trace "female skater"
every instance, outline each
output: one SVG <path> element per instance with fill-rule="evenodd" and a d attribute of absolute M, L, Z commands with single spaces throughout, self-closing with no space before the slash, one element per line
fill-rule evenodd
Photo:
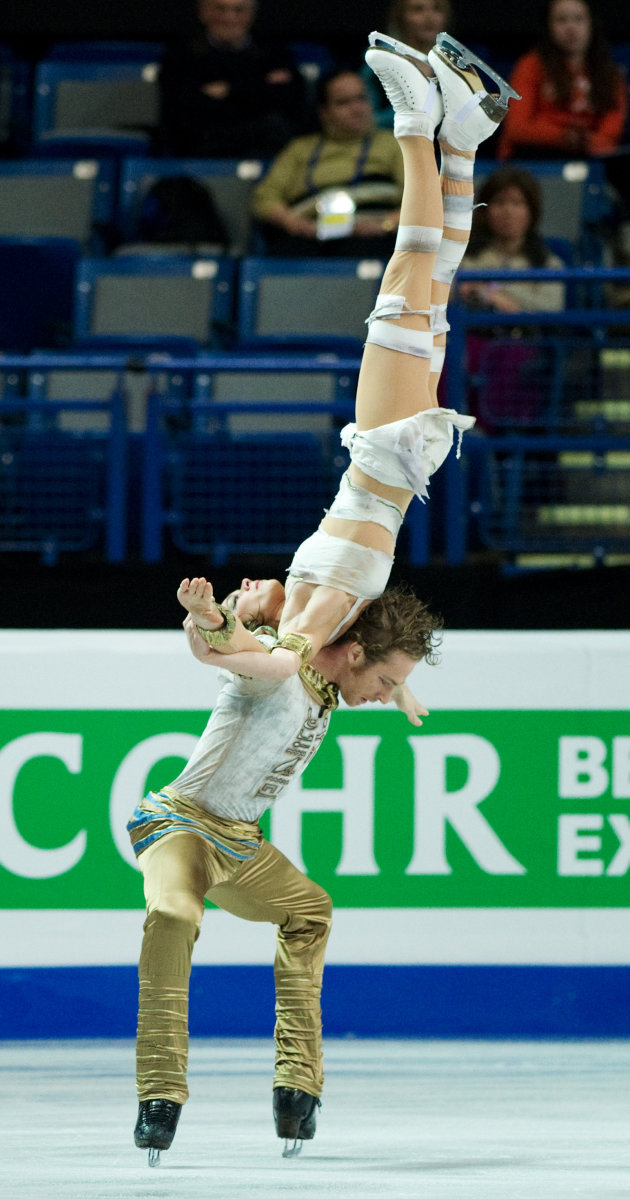
<path fill-rule="evenodd" d="M 183 580 L 177 596 L 212 649 L 239 657 L 223 663 L 234 671 L 254 677 L 286 678 L 339 635 L 388 584 L 397 534 L 413 494 L 426 499 L 429 480 L 448 455 L 456 429 L 459 436 L 474 423 L 473 418 L 438 406 L 437 389 L 445 354 L 447 302 L 452 281 L 467 247 L 472 219 L 474 158 L 477 146 L 494 132 L 506 113 L 508 97 L 518 94 L 451 36 L 441 33 L 428 57 L 381 33 L 371 33 L 365 60 L 381 81 L 394 110 L 394 131 L 403 155 L 405 180 L 396 245 L 370 318 L 356 396 L 356 422 L 342 430 L 342 442 L 350 451 L 351 463 L 333 503 L 315 533 L 299 546 L 289 569 L 286 591 L 277 580 L 245 580 L 223 605 L 214 602 L 211 585 L 204 579 Z M 270 656 L 242 623 L 251 618 L 278 628 L 279 639 Z M 473 64 L 480 66 L 499 85 L 499 96 L 487 93 Z M 438 173 L 433 145 L 437 126 L 442 164 Z"/>

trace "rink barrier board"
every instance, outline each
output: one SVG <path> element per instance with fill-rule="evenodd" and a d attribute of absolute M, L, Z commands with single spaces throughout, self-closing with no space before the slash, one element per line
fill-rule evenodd
<path fill-rule="evenodd" d="M 422 967 L 328 966 L 325 971 L 322 1002 L 324 1037 L 523 1038 L 624 1038 L 630 1036 L 630 967 Z M 2 1039 L 51 1039 L 135 1036 L 138 983 L 135 967 L 73 967 L 0 971 L 0 1027 Z M 192 966 L 189 1028 L 193 1037 L 272 1036 L 274 1020 L 273 972 L 270 966 L 224 967 Z"/>
<path fill-rule="evenodd" d="M 337 915 L 325 979 L 325 1026 L 329 1035 L 508 1036 L 630 1036 L 628 874 L 630 870 L 630 633 L 447 633 L 440 667 L 416 669 L 410 683 L 432 712 L 421 730 L 413 730 L 399 714 L 376 707 L 335 713 L 324 746 L 300 781 L 294 780 L 263 827 L 274 843 L 332 893 Z M 136 962 L 142 919 L 142 884 L 124 830 L 126 818 L 145 787 L 162 785 L 189 752 L 216 697 L 216 677 L 189 657 L 181 633 L 0 632 L 0 1037 L 133 1035 L 137 993 Z M 263 1035 L 271 1029 L 273 931 L 235 921 L 227 933 L 215 913 L 217 935 L 196 946 L 191 1027 L 198 1035 Z M 251 1011 L 254 988 L 264 1012 Z"/>

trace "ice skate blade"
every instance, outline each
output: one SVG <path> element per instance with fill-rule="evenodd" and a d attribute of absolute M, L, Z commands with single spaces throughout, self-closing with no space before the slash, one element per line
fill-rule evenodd
<path fill-rule="evenodd" d="M 463 71 L 472 66 L 480 68 L 499 88 L 498 102 L 506 109 L 509 98 L 521 100 L 520 94 L 513 89 L 510 84 L 482 59 L 471 51 L 455 38 L 445 32 L 441 32 L 436 39 L 435 48 L 457 68 Z"/>
<path fill-rule="evenodd" d="M 160 1166 L 160 1156 L 161 1150 L 151 1147 L 148 1151 L 148 1166 L 154 1168 Z"/>
<path fill-rule="evenodd" d="M 413 58 L 426 64 L 429 60 L 427 55 L 413 48 L 398 40 L 374 30 L 369 34 L 368 39 L 370 47 L 384 49 L 388 49 L 404 57 Z"/>
<path fill-rule="evenodd" d="M 285 1145 L 281 1156 L 288 1159 L 296 1157 L 301 1153 L 303 1143 L 301 1139 L 296 1138 L 291 1145 L 290 1139 L 285 1140 Z"/>

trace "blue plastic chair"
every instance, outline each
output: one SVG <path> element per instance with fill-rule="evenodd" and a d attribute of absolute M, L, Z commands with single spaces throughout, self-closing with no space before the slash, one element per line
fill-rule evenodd
<path fill-rule="evenodd" d="M 226 256 L 192 259 L 168 255 L 135 255 L 131 257 L 82 259 L 77 272 L 73 337 L 76 345 L 107 346 L 136 346 L 138 350 L 163 349 L 181 353 L 195 352 L 202 346 L 220 348 L 223 338 L 230 333 L 233 307 L 234 261 Z"/>
<path fill-rule="evenodd" d="M 33 123 L 33 145 L 35 154 L 141 154 L 148 152 L 152 132 L 159 122 L 159 63 L 154 61 L 54 61 L 42 61 L 36 69 Z"/>
<path fill-rule="evenodd" d="M 344 259 L 290 259 L 251 257 L 241 262 L 238 319 L 238 342 L 241 347 L 258 349 L 271 346 L 298 349 L 360 352 L 366 333 L 365 322 L 374 305 L 385 264 L 382 260 Z"/>
<path fill-rule="evenodd" d="M 113 163 L 95 159 L 30 158 L 22 160 L 0 160 L 0 236 L 47 237 L 65 237 L 78 241 L 84 250 L 98 252 L 100 247 L 100 230 L 112 224 L 115 196 Z"/>
<path fill-rule="evenodd" d="M 117 220 L 118 231 L 124 242 L 136 242 L 139 237 L 139 224 L 144 197 L 154 183 L 165 177 L 187 175 L 202 183 L 210 191 L 230 239 L 229 251 L 238 257 L 246 254 L 250 247 L 252 224 L 250 207 L 252 191 L 262 176 L 266 163 L 262 160 L 130 157 L 121 162 Z"/>
<path fill-rule="evenodd" d="M 66 432 L 61 423 L 66 405 L 51 401 L 38 402 L 30 398 L 2 400 L 0 429 L 0 454 L 4 468 L 0 474 L 0 550 L 4 552 L 35 553 L 47 564 L 54 564 L 62 553 L 97 551 L 109 562 L 122 562 L 126 551 L 126 488 L 127 476 L 124 410 L 121 395 L 114 395 L 104 403 L 89 402 L 83 406 L 93 412 L 97 407 L 104 417 L 105 432 Z"/>
<path fill-rule="evenodd" d="M 64 238 L 40 238 L 0 237 L 0 350 L 27 353 L 37 348 L 57 348 L 68 345 L 71 336 L 75 277 L 81 251 L 78 241 Z"/>

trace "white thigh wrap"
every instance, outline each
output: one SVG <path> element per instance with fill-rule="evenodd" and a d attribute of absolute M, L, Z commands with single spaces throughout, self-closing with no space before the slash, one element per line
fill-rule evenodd
<path fill-rule="evenodd" d="M 375 523 L 385 528 L 396 539 L 403 520 L 403 513 L 397 505 L 351 482 L 346 471 L 342 477 L 337 495 L 328 512 L 328 516 L 355 521 Z"/>
<path fill-rule="evenodd" d="M 331 536 L 319 529 L 298 547 L 288 571 L 287 597 L 296 582 L 301 581 L 314 584 L 326 585 L 362 599 L 374 599 L 381 595 L 387 586 L 394 558 L 385 553 L 343 538 Z"/>
<path fill-rule="evenodd" d="M 341 433 L 342 444 L 349 449 L 352 461 L 368 475 L 387 485 L 412 490 L 421 500 L 427 497 L 429 479 L 442 464 L 449 452 L 453 442 L 453 428 L 459 431 L 458 456 L 463 433 L 474 425 L 475 417 L 459 414 L 454 409 L 432 408 L 407 418 L 368 430 L 358 431 L 355 423 L 345 426 Z"/>
<path fill-rule="evenodd" d="M 423 331 L 407 328 L 391 323 L 404 315 L 429 315 L 429 310 L 414 310 L 409 307 L 404 296 L 388 293 L 379 293 L 374 309 L 367 319 L 368 333 L 366 341 L 384 347 L 420 357 L 431 358 L 433 336 L 431 330 Z"/>

